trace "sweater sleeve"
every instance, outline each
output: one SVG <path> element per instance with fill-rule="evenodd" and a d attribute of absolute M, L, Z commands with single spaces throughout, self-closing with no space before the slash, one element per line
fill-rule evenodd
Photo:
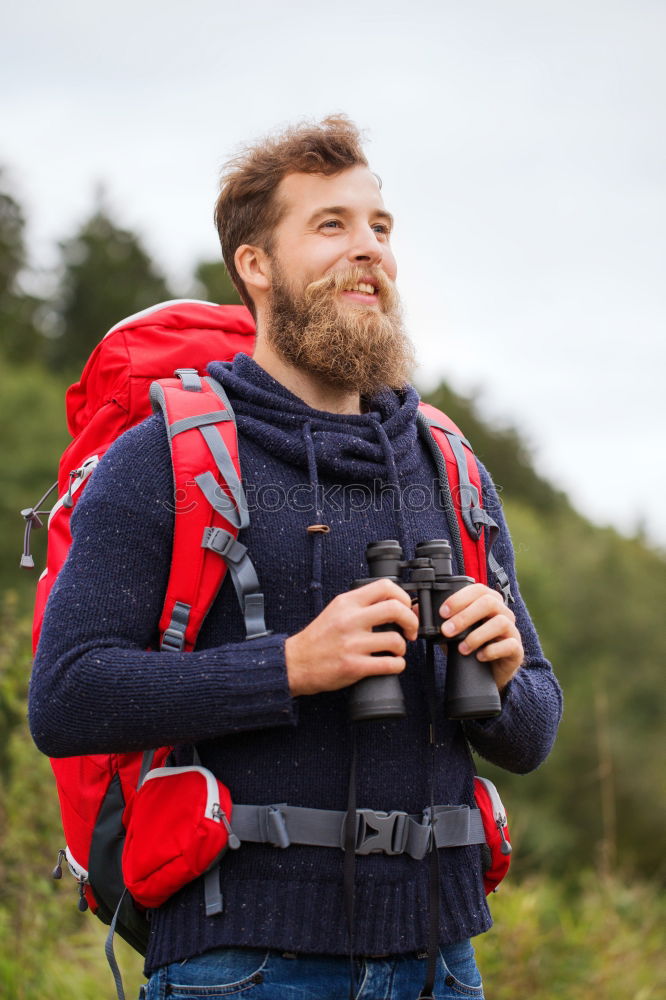
<path fill-rule="evenodd" d="M 72 548 L 50 594 L 31 678 L 28 718 L 36 745 L 50 757 L 121 752 L 213 739 L 234 732 L 295 723 L 295 706 L 288 687 L 282 634 L 185 653 L 149 651 L 157 643 L 157 629 L 168 578 L 173 532 L 173 484 L 169 449 L 162 418 L 158 415 L 130 430 L 113 444 L 98 466 L 72 515 Z"/>
<path fill-rule="evenodd" d="M 525 652 L 523 664 L 502 693 L 502 712 L 497 718 L 464 723 L 466 734 L 473 747 L 486 759 L 507 770 L 518 773 L 526 773 L 536 768 L 546 759 L 554 743 L 562 712 L 562 693 L 550 663 L 544 657 L 536 630 L 520 592 L 516 574 L 513 548 L 499 497 L 487 471 L 480 465 L 485 508 L 497 523 L 499 531 L 492 550 L 495 557 L 508 574 L 515 602 L 512 607 Z"/>

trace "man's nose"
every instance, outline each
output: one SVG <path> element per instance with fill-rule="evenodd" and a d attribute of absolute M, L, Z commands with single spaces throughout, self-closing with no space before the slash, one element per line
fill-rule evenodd
<path fill-rule="evenodd" d="M 385 246 L 377 237 L 376 232 L 368 227 L 354 232 L 352 241 L 349 247 L 347 256 L 350 262 L 359 263 L 367 263 L 373 265 L 378 265 L 382 263 L 384 256 Z"/>

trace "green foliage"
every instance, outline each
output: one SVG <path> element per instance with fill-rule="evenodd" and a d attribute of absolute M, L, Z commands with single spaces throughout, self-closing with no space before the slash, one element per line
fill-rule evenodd
<path fill-rule="evenodd" d="M 103 204 L 99 203 L 90 217 L 74 235 L 61 243 L 62 259 L 62 274 L 58 296 L 58 312 L 61 318 L 61 335 L 52 340 L 49 354 L 51 362 L 58 368 L 77 369 L 81 367 L 98 341 L 110 327 L 123 318 L 156 303 L 174 297 L 135 233 L 117 226 Z"/>
<path fill-rule="evenodd" d="M 562 494 L 537 476 L 515 430 L 492 428 L 480 419 L 473 404 L 442 386 L 428 400 L 443 408 L 462 428 L 503 490 L 505 516 L 511 529 L 521 590 L 565 694 L 565 712 L 554 751 L 539 773 L 527 777 L 507 774 L 480 761 L 479 769 L 496 780 L 512 810 L 512 834 L 518 842 L 515 865 L 524 873 L 535 871 L 573 875 L 583 866 L 609 871 L 616 863 L 649 879 L 662 880 L 666 872 L 660 836 L 666 825 L 666 800 L 656 792 L 660 785 L 661 733 L 666 696 L 661 670 L 666 658 L 666 634 L 660 624 L 666 604 L 666 559 L 637 539 L 627 539 L 610 529 L 597 528 L 575 512 Z"/>
<path fill-rule="evenodd" d="M 666 558 L 640 541 L 591 525 L 572 509 L 565 495 L 535 473 L 527 449 L 514 429 L 493 427 L 480 418 L 473 403 L 443 385 L 429 397 L 460 425 L 502 489 L 523 593 L 565 693 L 565 714 L 554 753 L 536 774 L 516 777 L 479 762 L 479 770 L 497 780 L 507 805 L 515 850 L 511 876 L 493 902 L 496 930 L 478 940 L 479 959 L 495 998 L 649 1000 L 666 987 L 660 923 L 665 915 L 658 884 L 665 871 L 661 847 L 666 816 L 662 787 L 660 733 L 666 700 L 662 676 L 666 642 L 662 625 L 666 594 Z M 20 279 L 26 268 L 23 212 L 14 198 L 0 190 L 0 362 L 6 375 L 0 400 L 0 449 L 4 457 L 0 498 L 0 981 L 7 1000 L 89 1000 L 114 993 L 103 953 L 104 926 L 76 910 L 77 888 L 67 874 L 59 884 L 49 878 L 61 840 L 57 799 L 48 763 L 32 746 L 25 719 L 30 655 L 29 608 L 42 561 L 45 530 L 34 535 L 35 571 L 29 574 L 18 567 L 23 531 L 18 511 L 34 502 L 55 478 L 59 456 L 69 439 L 64 420 L 65 376 L 40 364 L 39 300 L 22 293 Z M 81 363 L 104 330 L 124 316 L 171 295 L 136 236 L 118 227 L 100 205 L 76 235 L 64 243 L 60 295 L 51 306 L 65 335 L 52 343 L 54 361 L 65 370 Z M 202 262 L 194 276 L 208 299 L 219 302 L 238 301 L 221 263 Z M 131 997 L 140 983 L 140 959 L 118 941 Z"/>
<path fill-rule="evenodd" d="M 4 171 L 0 167 L 0 342 L 4 356 L 13 363 L 18 364 L 35 359 L 42 349 L 43 339 L 38 332 L 38 318 L 43 306 L 42 300 L 21 290 L 20 277 L 26 266 L 27 258 L 24 235 L 25 229 L 25 219 L 20 205 L 7 190 L 2 190 L 7 183 Z"/>
<path fill-rule="evenodd" d="M 660 834 L 666 823 L 666 800 L 659 794 L 663 715 L 665 700 L 661 668 L 666 658 L 666 635 L 659 625 L 666 599 L 666 560 L 637 541 L 625 539 L 612 530 L 596 528 L 568 511 L 545 519 L 532 509 L 512 502 L 504 507 L 511 526 L 521 587 L 548 656 L 552 659 L 565 694 L 565 712 L 555 749 L 542 771 L 526 778 L 497 773 L 500 785 L 515 802 L 520 863 L 527 870 L 570 872 L 590 865 L 608 871 L 618 862 L 624 870 L 640 871 L 644 878 L 658 880 L 666 874 Z"/>
<path fill-rule="evenodd" d="M 36 364 L 17 367 L 5 362 L 4 369 L 8 376 L 3 381 L 3 391 L 0 395 L 0 453 L 6 457 L 0 468 L 0 590 L 11 588 L 18 590 L 24 609 L 31 604 L 37 578 L 44 564 L 46 530 L 32 532 L 32 544 L 36 570 L 28 571 L 19 567 L 25 525 L 18 511 L 34 504 L 56 479 L 60 455 L 70 438 L 65 425 L 64 406 L 65 379 L 47 372 Z"/>
<path fill-rule="evenodd" d="M 219 304 L 241 304 L 241 299 L 230 277 L 226 267 L 222 260 L 217 261 L 201 261 L 196 267 L 194 274 L 197 284 L 197 295 L 204 297 L 208 301 Z"/>
<path fill-rule="evenodd" d="M 534 469 L 529 451 L 517 431 L 510 427 L 495 427 L 482 419 L 473 400 L 461 396 L 445 383 L 441 383 L 439 387 L 424 397 L 427 401 L 447 414 L 460 428 L 471 443 L 477 457 L 486 465 L 503 494 L 515 500 L 519 499 L 544 512 L 554 512 L 564 509 L 571 509 L 566 496 L 537 474 Z"/>
<path fill-rule="evenodd" d="M 477 960 L 493 1000 L 514 1000 L 519 997 L 533 1000 L 657 1000 L 666 990 L 666 956 L 663 931 L 666 909 L 663 897 L 648 884 L 628 884 L 618 878 L 602 880 L 587 872 L 573 891 L 564 889 L 557 879 L 534 878 L 517 885 L 510 880 L 490 902 L 496 924 L 492 932 L 474 939 Z"/>
<path fill-rule="evenodd" d="M 25 220 L 22 208 L 12 195 L 3 189 L 0 193 L 0 296 L 4 296 L 13 289 L 17 278 L 26 263 L 26 253 L 24 237 Z M 0 168 L 0 186 L 5 189 L 7 182 L 4 169 Z"/>
<path fill-rule="evenodd" d="M 15 597 L 5 596 L 0 606 L 0 980 L 0 995 L 8 1000 L 95 1000 L 101 995 L 113 996 L 113 983 L 104 958 L 104 927 L 93 916 L 77 911 L 78 890 L 75 881 L 65 874 L 60 884 L 50 878 L 62 840 L 57 797 L 48 760 L 36 751 L 26 726 L 26 707 L 30 660 L 30 621 L 18 616 Z M 137 994 L 142 960 L 122 942 L 116 947 L 127 973 L 128 995 Z"/>

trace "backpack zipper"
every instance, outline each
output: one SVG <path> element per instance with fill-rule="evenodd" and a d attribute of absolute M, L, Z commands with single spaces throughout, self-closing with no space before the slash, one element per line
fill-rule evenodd
<path fill-rule="evenodd" d="M 178 767 L 164 767 L 153 769 L 147 773 L 144 782 L 157 778 L 173 776 L 182 773 L 195 772 L 201 774 L 206 783 L 207 795 L 204 817 L 219 823 L 222 822 L 221 817 L 224 813 L 220 805 L 217 781 L 212 773 L 205 768 L 194 765 Z"/>
<path fill-rule="evenodd" d="M 476 780 L 480 781 L 487 791 L 491 804 L 495 824 L 499 832 L 502 841 L 501 852 L 504 856 L 512 853 L 512 847 L 506 837 L 505 830 L 508 824 L 506 812 L 498 791 L 493 782 L 486 778 L 476 776 Z"/>

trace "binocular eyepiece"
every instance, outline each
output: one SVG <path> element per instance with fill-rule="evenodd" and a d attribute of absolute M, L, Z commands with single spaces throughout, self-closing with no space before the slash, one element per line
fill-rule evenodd
<path fill-rule="evenodd" d="M 445 694 L 445 714 L 451 719 L 486 718 L 498 715 L 502 709 L 499 694 L 491 672 L 487 666 L 479 662 L 474 654 L 462 655 L 457 647 L 469 630 L 449 640 L 441 632 L 442 618 L 439 611 L 447 596 L 475 582 L 472 577 L 453 575 L 451 546 L 447 540 L 435 539 L 417 544 L 414 559 L 405 561 L 399 541 L 385 540 L 371 543 L 365 548 L 370 577 L 354 581 L 353 588 L 360 587 L 380 578 L 389 578 L 411 595 L 419 610 L 419 635 L 428 641 L 447 645 L 447 664 Z M 396 675 L 366 677 L 354 685 L 350 691 L 349 710 L 352 721 L 405 717 L 406 711 L 400 680 Z M 397 625 L 391 623 L 377 627 L 376 631 L 400 631 Z M 401 580 L 402 571 L 409 571 L 409 580 Z"/>

